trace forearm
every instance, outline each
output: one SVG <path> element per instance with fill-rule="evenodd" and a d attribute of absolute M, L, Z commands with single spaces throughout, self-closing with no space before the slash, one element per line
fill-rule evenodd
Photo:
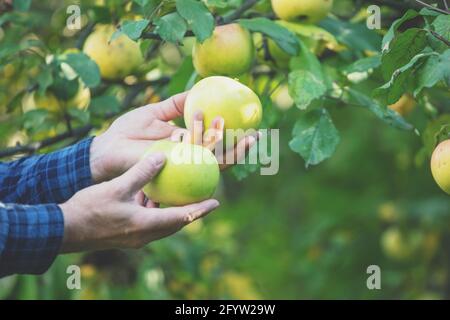
<path fill-rule="evenodd" d="M 57 205 L 53 204 L 30 206 L 26 205 L 4 204 L 0 203 L 0 277 L 6 276 L 12 274 L 40 274 L 45 272 L 53 262 L 60 250 L 63 238 L 64 230 L 64 220 L 63 215 L 60 209 Z"/>
<path fill-rule="evenodd" d="M 83 141 L 75 145 L 50 154 L 35 156 L 22 159 L 8 163 L 0 163 L 0 201 L 11 203 L 29 204 L 48 203 L 60 203 L 65 201 L 78 191 L 91 185 L 93 181 L 90 160 L 90 151 L 92 142 L 92 138 Z"/>

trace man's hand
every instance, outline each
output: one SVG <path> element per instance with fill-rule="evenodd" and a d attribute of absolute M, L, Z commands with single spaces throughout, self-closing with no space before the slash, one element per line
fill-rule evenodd
<path fill-rule="evenodd" d="M 62 249 L 63 253 L 87 250 L 94 250 L 114 248 L 139 248 L 152 241 L 171 235 L 192 222 L 203 217 L 220 205 L 217 200 L 207 200 L 203 202 L 181 207 L 159 209 L 151 200 L 147 200 L 141 190 L 162 168 L 165 160 L 164 155 L 157 153 L 149 156 L 141 160 L 129 170 L 122 175 L 110 181 L 93 186 L 83 190 L 74 195 L 70 200 L 60 206 L 63 212 L 65 232 Z"/>
<path fill-rule="evenodd" d="M 154 141 L 169 138 L 177 127 L 168 122 L 183 115 L 184 105 L 187 94 L 186 91 L 162 102 L 141 107 L 127 113 L 116 120 L 107 131 L 94 139 L 91 148 L 91 168 L 93 179 L 96 183 L 109 180 L 121 174 L 136 164 L 148 148 Z"/>
<path fill-rule="evenodd" d="M 203 122 L 204 115 L 200 112 L 197 112 L 194 116 L 193 122 L 191 126 L 191 131 L 184 129 L 178 129 L 172 137 L 172 140 L 177 141 L 181 141 L 187 143 L 191 143 L 204 146 L 213 152 L 219 148 L 223 148 L 222 142 L 223 144 L 225 125 L 224 119 L 220 117 L 215 118 L 212 122 L 210 128 L 205 128 Z M 226 150 L 219 155 L 215 154 L 219 163 L 220 170 L 224 170 L 234 165 L 244 158 L 248 152 L 255 144 L 261 136 L 261 132 L 255 132 L 252 134 L 246 135 L 241 139 L 231 148 Z M 233 163 L 226 163 L 225 159 L 234 159 Z"/>

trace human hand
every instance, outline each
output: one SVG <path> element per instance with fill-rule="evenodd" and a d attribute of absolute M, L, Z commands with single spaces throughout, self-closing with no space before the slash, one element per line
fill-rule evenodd
<path fill-rule="evenodd" d="M 206 129 L 203 122 L 204 117 L 202 112 L 197 112 L 194 116 L 193 123 L 190 131 L 186 129 L 182 130 L 178 129 L 176 133 L 172 136 L 172 140 L 182 141 L 187 143 L 191 143 L 204 146 L 213 152 L 219 148 L 223 148 L 222 143 L 224 138 L 225 120 L 221 117 L 216 117 L 212 122 L 210 128 Z M 234 165 L 244 158 L 248 152 L 261 136 L 260 132 L 254 132 L 243 137 L 231 148 L 224 150 L 224 152 L 220 152 L 220 157 L 216 152 L 216 157 L 218 158 L 219 166 L 222 171 Z M 226 162 L 229 158 L 234 160 L 230 163 Z"/>
<path fill-rule="evenodd" d="M 91 250 L 95 250 L 115 248 L 139 248 L 152 241 L 171 235 L 192 222 L 203 217 L 219 206 L 218 201 L 213 199 L 186 206 L 160 209 L 151 200 L 147 200 L 141 189 L 158 173 L 163 166 L 165 159 L 163 154 L 157 153 L 144 158 L 122 175 L 110 181 L 98 184 L 80 191 L 65 203 L 60 205 L 64 218 L 64 238 L 62 248 L 63 253 Z"/>
<path fill-rule="evenodd" d="M 138 108 L 123 115 L 119 118 L 102 134 L 94 139 L 91 146 L 90 157 L 92 175 L 95 183 L 106 181 L 121 174 L 138 162 L 140 158 L 154 141 L 169 138 L 175 130 L 180 129 L 168 122 L 183 115 L 184 105 L 187 94 L 186 92 L 179 94 L 159 103 L 152 104 Z"/>

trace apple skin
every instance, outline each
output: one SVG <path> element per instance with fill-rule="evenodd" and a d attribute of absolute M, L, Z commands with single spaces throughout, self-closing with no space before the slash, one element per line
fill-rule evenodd
<path fill-rule="evenodd" d="M 140 50 L 139 44 L 133 41 L 126 36 L 122 35 L 110 42 L 111 37 L 116 29 L 113 25 L 97 25 L 93 33 L 87 38 L 83 48 L 83 51 L 92 59 L 96 62 L 99 67 L 102 78 L 112 80 L 122 79 L 127 76 L 131 75 L 144 61 L 143 57 Z"/>
<path fill-rule="evenodd" d="M 198 82 L 190 91 L 185 102 L 184 117 L 186 128 L 192 130 L 194 116 L 196 112 L 201 111 L 204 117 L 204 128 L 210 128 L 212 121 L 219 116 L 224 119 L 224 129 L 240 129 L 246 130 L 251 129 L 257 129 L 262 119 L 262 106 L 259 97 L 249 88 L 236 80 L 227 77 L 219 76 L 215 76 L 206 78 Z"/>
<path fill-rule="evenodd" d="M 438 145 L 434 151 L 432 155 L 431 162 L 431 169 L 434 179 L 441 189 L 450 195 L 450 140 L 445 140 Z"/>
<path fill-rule="evenodd" d="M 250 32 L 238 24 L 230 24 L 216 27 L 212 36 L 201 44 L 197 41 L 193 48 L 193 63 L 196 70 L 202 77 L 217 75 L 236 77 L 248 71 L 253 64 L 255 53 L 254 46 Z"/>
<path fill-rule="evenodd" d="M 413 97 L 409 94 L 405 94 L 394 104 L 387 106 L 391 109 L 397 112 L 401 115 L 406 116 L 412 112 L 417 104 Z"/>
<path fill-rule="evenodd" d="M 201 146 L 185 143 L 178 143 L 164 140 L 156 142 L 152 145 L 144 156 L 150 153 L 161 152 L 165 154 L 166 160 L 164 167 L 154 179 L 142 189 L 147 197 L 153 201 L 168 206 L 180 206 L 199 202 L 211 198 L 214 193 L 219 182 L 220 174 L 219 167 L 216 159 L 210 150 Z"/>
<path fill-rule="evenodd" d="M 333 0 L 272 0 L 272 7 L 276 15 L 281 19 L 287 21 L 298 21 L 306 23 L 315 23 L 321 20 L 326 17 L 331 10 L 333 4 Z"/>

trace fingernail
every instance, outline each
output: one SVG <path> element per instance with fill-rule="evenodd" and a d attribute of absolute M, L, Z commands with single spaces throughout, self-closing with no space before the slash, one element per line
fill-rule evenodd
<path fill-rule="evenodd" d="M 152 158 L 152 162 L 153 160 L 155 166 L 159 167 L 163 165 L 165 161 L 166 158 L 164 154 L 159 152 L 157 153 L 151 154 L 150 158 Z"/>
<path fill-rule="evenodd" d="M 203 119 L 203 113 L 201 111 L 197 111 L 194 116 L 195 120 L 200 121 L 204 120 Z"/>
<path fill-rule="evenodd" d="M 212 199 L 207 201 L 202 205 L 204 211 L 211 211 L 219 207 L 220 203 L 216 199 Z"/>

